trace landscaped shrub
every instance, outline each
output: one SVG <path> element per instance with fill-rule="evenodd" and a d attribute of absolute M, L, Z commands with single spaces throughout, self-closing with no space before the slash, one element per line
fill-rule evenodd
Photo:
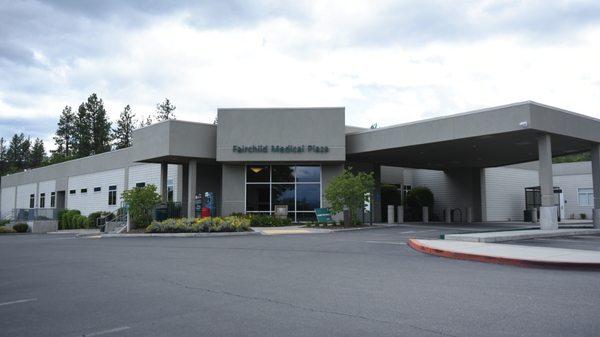
<path fill-rule="evenodd" d="M 151 184 L 143 187 L 136 187 L 132 189 L 126 190 L 122 193 L 122 199 L 129 205 L 129 214 L 134 225 L 138 228 L 144 228 L 151 224 L 153 218 L 152 213 L 154 208 L 161 200 L 161 196 L 156 191 L 156 186 Z"/>
<path fill-rule="evenodd" d="M 291 225 L 292 221 L 290 218 L 280 218 L 270 215 L 249 215 L 247 216 L 250 220 L 250 225 L 253 227 L 274 227 L 287 226 Z"/>
<path fill-rule="evenodd" d="M 184 233 L 207 232 L 240 232 L 250 230 L 250 220 L 242 217 L 236 217 L 231 216 L 227 217 L 219 217 L 191 219 L 167 219 L 161 222 L 155 221 L 146 228 L 146 232 L 151 233 Z"/>
<path fill-rule="evenodd" d="M 13 229 L 17 232 L 20 233 L 24 233 L 28 231 L 29 227 L 27 224 L 23 223 L 20 223 L 13 225 Z"/>
<path fill-rule="evenodd" d="M 587 214 L 585 213 L 581 213 L 580 216 L 581 219 L 584 220 L 587 218 Z"/>
<path fill-rule="evenodd" d="M 0 220 L 0 227 L 6 225 L 10 223 L 10 220 L 8 219 L 2 219 L 4 220 Z"/>
<path fill-rule="evenodd" d="M 15 233 L 17 232 L 14 229 L 2 226 L 0 226 L 0 234 Z"/>
<path fill-rule="evenodd" d="M 92 227 L 96 227 L 97 223 L 97 219 L 101 217 L 107 217 L 109 221 L 112 214 L 112 213 L 104 211 L 97 211 L 99 212 L 94 212 L 89 214 L 88 216 L 89 222 L 89 226 Z"/>
<path fill-rule="evenodd" d="M 59 229 L 63 230 L 68 229 L 75 229 L 90 228 L 90 221 L 87 216 L 83 216 L 79 210 L 68 210 L 64 212 L 60 218 L 59 223 Z"/>

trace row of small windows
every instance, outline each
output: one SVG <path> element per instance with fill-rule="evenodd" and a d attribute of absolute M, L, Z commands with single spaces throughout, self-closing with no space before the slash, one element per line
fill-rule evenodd
<path fill-rule="evenodd" d="M 110 187 L 109 185 L 108 200 L 108 204 L 109 206 L 114 205 L 116 205 L 117 197 L 117 186 L 115 185 L 111 185 Z M 87 192 L 87 188 L 83 188 L 79 190 L 81 194 L 86 194 Z M 72 189 L 68 191 L 70 195 L 75 195 L 76 193 L 76 189 Z M 99 192 L 101 191 L 101 187 L 94 187 L 93 190 L 95 192 Z"/>
<path fill-rule="evenodd" d="M 39 208 L 45 208 L 46 206 L 46 193 L 41 193 L 40 196 L 39 204 Z M 50 197 L 50 207 L 53 208 L 55 207 L 56 199 L 56 194 L 55 192 L 51 192 Z M 35 194 L 30 194 L 29 203 L 29 207 L 34 209 L 35 205 Z"/>

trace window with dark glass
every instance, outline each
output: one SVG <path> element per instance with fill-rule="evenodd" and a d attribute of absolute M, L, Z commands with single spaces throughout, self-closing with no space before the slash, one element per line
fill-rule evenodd
<path fill-rule="evenodd" d="M 270 211 L 270 189 L 269 184 L 248 184 L 246 188 L 246 211 L 253 212 Z"/>
<path fill-rule="evenodd" d="M 55 207 L 56 199 L 56 194 L 55 192 L 51 192 L 50 201 L 50 207 L 53 208 Z"/>
<path fill-rule="evenodd" d="M 87 193 L 87 188 L 84 188 L 80 190 L 80 193 Z"/>
<path fill-rule="evenodd" d="M 145 187 L 145 182 L 138 182 L 140 183 L 136 183 L 136 188 L 141 188 Z"/>
<path fill-rule="evenodd" d="M 270 176 L 269 167 L 268 165 L 250 165 L 248 166 L 247 167 L 247 182 L 267 182 L 267 184 L 270 180 Z"/>
<path fill-rule="evenodd" d="M 100 192 L 101 191 L 101 187 L 94 187 L 93 191 L 96 192 Z"/>
<path fill-rule="evenodd" d="M 297 193 L 296 200 L 298 211 L 314 211 L 314 209 L 320 207 L 320 184 L 297 184 Z"/>
<path fill-rule="evenodd" d="M 278 184 L 272 183 L 272 211 L 274 211 L 276 205 L 288 205 L 288 212 L 295 210 L 295 184 Z"/>
<path fill-rule="evenodd" d="M 294 165 L 264 165 L 259 164 L 246 166 L 246 212 L 257 212 L 272 213 L 277 205 L 288 205 L 288 217 L 295 221 L 311 221 L 315 219 L 314 210 L 321 206 L 321 167 L 317 165 L 298 166 Z"/>
<path fill-rule="evenodd" d="M 35 206 L 35 194 L 30 194 L 29 204 L 29 208 L 34 208 Z"/>
<path fill-rule="evenodd" d="M 76 190 L 71 190 L 70 189 L 69 194 L 73 195 L 76 194 Z"/>
<path fill-rule="evenodd" d="M 115 185 L 111 185 L 113 186 L 109 186 L 108 199 L 108 205 L 116 205 L 117 195 L 117 186 Z"/>
<path fill-rule="evenodd" d="M 39 208 L 45 208 L 45 193 L 41 193 L 40 196 Z"/>
<path fill-rule="evenodd" d="M 320 176 L 321 168 L 318 166 L 296 166 L 295 172 L 296 174 L 296 181 L 299 182 L 320 182 Z"/>
<path fill-rule="evenodd" d="M 295 179 L 294 172 L 295 168 L 294 166 L 284 165 L 273 165 L 272 168 L 272 182 L 287 182 L 294 183 Z"/>

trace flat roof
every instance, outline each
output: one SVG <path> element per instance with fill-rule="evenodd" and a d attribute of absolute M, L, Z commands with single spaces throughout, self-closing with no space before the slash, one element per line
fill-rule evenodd
<path fill-rule="evenodd" d="M 432 169 L 443 169 L 459 167 L 488 167 L 501 166 L 538 160 L 537 139 L 540 134 L 551 134 L 553 156 L 557 156 L 586 151 L 591 148 L 591 144 L 600 142 L 600 120 L 580 114 L 530 101 L 516 103 L 414 122 L 355 132 L 346 136 L 347 159 L 351 161 L 372 162 L 392 166 Z"/>

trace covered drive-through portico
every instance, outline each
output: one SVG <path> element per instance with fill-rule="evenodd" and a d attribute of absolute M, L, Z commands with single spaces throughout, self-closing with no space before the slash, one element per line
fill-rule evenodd
<path fill-rule="evenodd" d="M 473 219 L 478 222 L 485 218 L 486 205 L 482 203 L 481 169 L 533 161 L 539 161 L 538 174 L 541 191 L 540 224 L 542 229 L 557 229 L 558 225 L 553 192 L 552 157 L 592 150 L 594 201 L 594 225 L 600 225 L 600 151 L 600 120 L 533 102 L 523 102 L 509 105 L 377 129 L 354 132 L 346 136 L 347 161 L 366 162 L 381 165 L 445 171 L 449 177 L 457 177 L 456 181 L 468 181 L 460 196 L 466 204 L 473 208 Z"/>

